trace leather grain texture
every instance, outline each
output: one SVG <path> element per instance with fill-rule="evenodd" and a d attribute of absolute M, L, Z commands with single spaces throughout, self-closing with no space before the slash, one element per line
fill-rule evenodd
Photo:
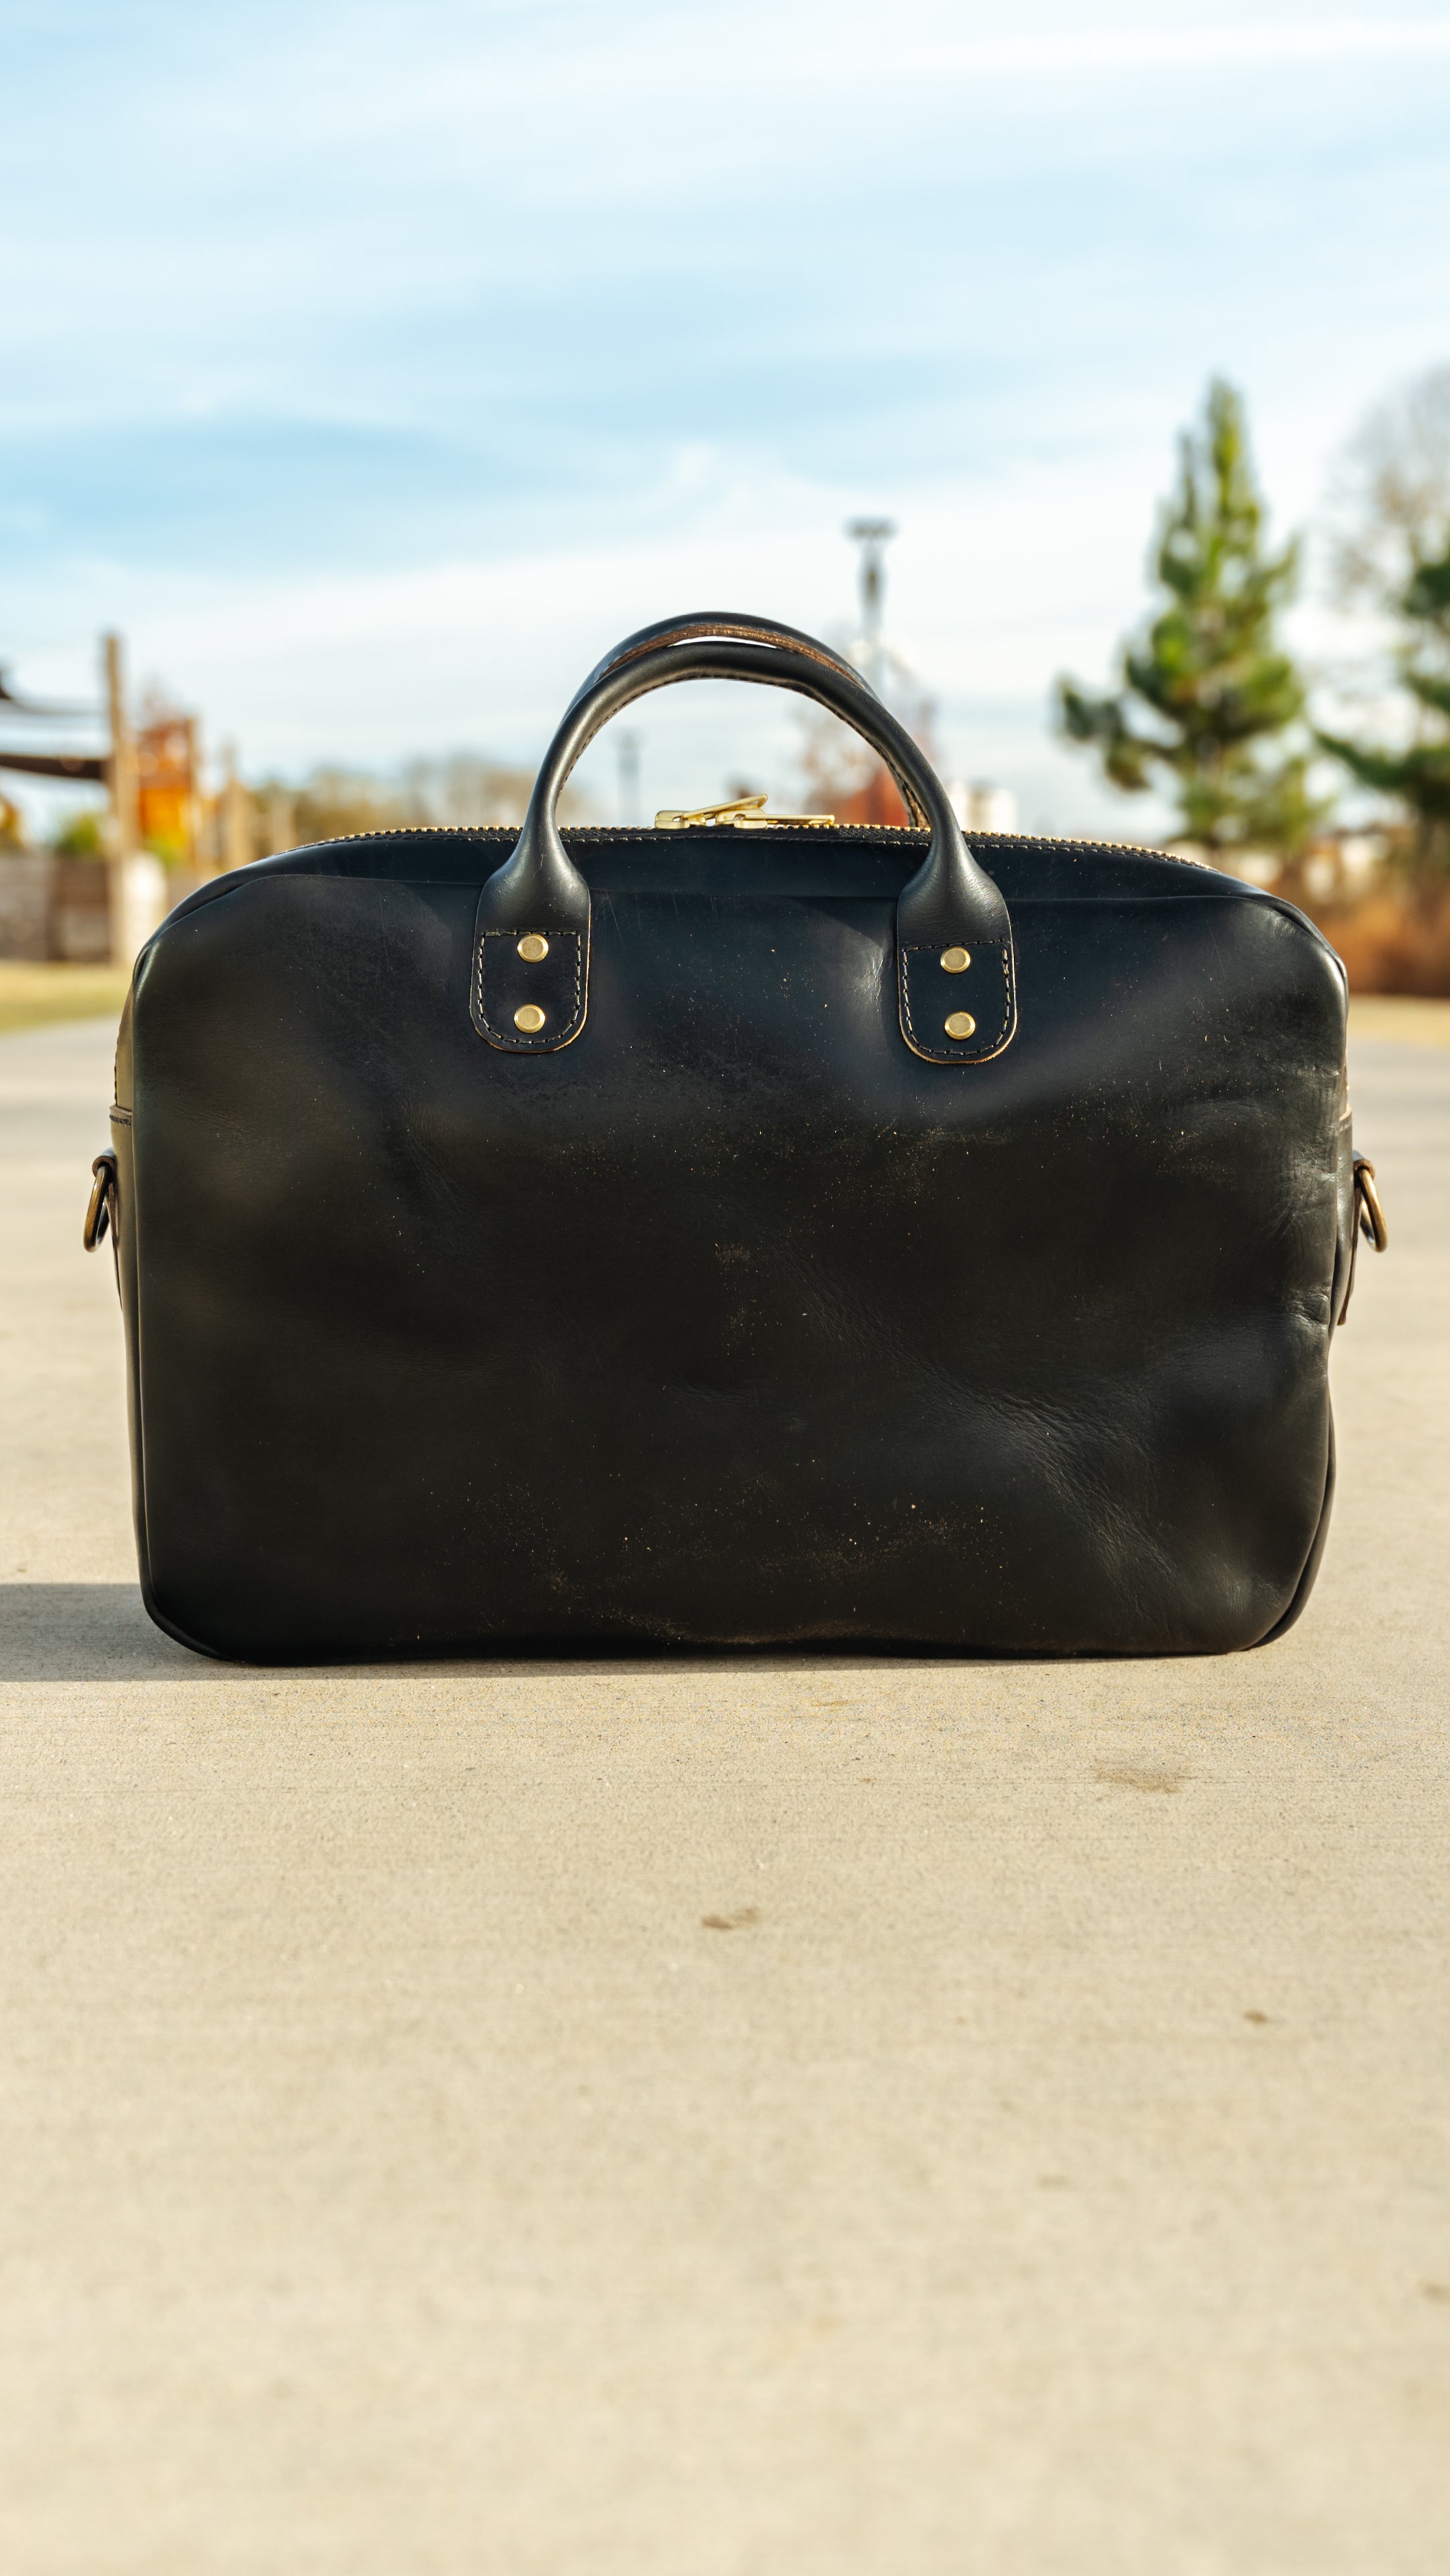
<path fill-rule="evenodd" d="M 482 1043 L 472 1015 L 475 915 L 512 835 L 412 832 L 301 851 L 214 882 L 171 916 L 140 960 L 118 1060 L 118 1254 L 130 1356 L 138 1538 L 147 1603 L 163 1626 L 211 1652 L 263 1662 L 562 1647 L 864 1645 L 1023 1655 L 1213 1652 L 1257 1643 L 1300 1606 L 1322 1536 L 1331 1461 L 1327 1369 L 1335 1285 L 1345 1277 L 1344 982 L 1328 945 L 1292 908 L 1238 881 L 1152 854 L 983 837 L 971 845 L 1011 910 L 1021 1018 L 1011 1046 L 956 1076 L 902 1043 L 895 910 L 927 843 L 913 831 L 564 833 L 592 906 L 588 1021 L 576 1045 L 531 1055 Z M 977 969 L 934 986 L 957 1005 Z"/>

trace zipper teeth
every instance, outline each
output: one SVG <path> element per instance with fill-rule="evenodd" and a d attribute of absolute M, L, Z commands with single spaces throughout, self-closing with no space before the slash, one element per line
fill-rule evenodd
<path fill-rule="evenodd" d="M 1181 853 L 1148 845 L 1081 841 L 1065 835 L 987 834 L 969 834 L 969 845 L 1080 849 L 1114 855 L 1148 856 L 1163 862 L 1214 872 L 1210 862 L 1186 857 Z M 516 839 L 519 827 L 508 824 L 467 826 L 461 825 L 410 824 L 339 835 L 335 841 L 297 846 L 338 846 L 378 838 L 395 839 L 430 836 L 479 838 L 485 834 Z M 656 832 L 650 827 L 567 825 L 558 826 L 564 838 L 613 841 L 652 838 L 673 842 L 713 833 L 713 837 L 735 837 L 732 827 L 687 826 Z M 925 841 L 927 834 L 904 826 L 843 825 L 829 828 L 882 840 Z M 823 826 L 794 827 L 784 822 L 773 827 L 776 831 L 807 830 L 819 833 Z"/>

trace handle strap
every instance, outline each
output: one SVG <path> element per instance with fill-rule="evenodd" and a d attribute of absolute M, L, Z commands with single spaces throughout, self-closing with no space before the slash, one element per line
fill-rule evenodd
<path fill-rule="evenodd" d="M 624 639 L 594 667 L 569 704 L 571 712 L 597 685 L 615 671 L 655 649 L 704 640 L 730 640 L 791 647 L 875 696 L 863 674 L 844 656 L 819 640 L 778 621 L 737 612 L 701 612 L 656 622 Z"/>
<path fill-rule="evenodd" d="M 898 898 L 896 921 L 898 1015 L 903 1039 L 915 1054 L 937 1064 L 974 1064 L 1001 1052 L 1016 1031 L 1015 969 L 1010 919 L 1000 893 L 968 848 L 944 790 L 921 749 L 850 666 L 812 641 L 749 619 L 750 636 L 715 634 L 713 619 L 683 618 L 646 631 L 612 653 L 576 696 L 544 757 L 516 848 L 480 891 L 470 1007 L 475 1026 L 488 1043 L 509 1053 L 553 1053 L 578 1037 L 587 1016 L 591 906 L 588 884 L 567 855 L 555 820 L 558 797 L 574 765 L 604 723 L 652 690 L 688 679 L 727 678 L 786 688 L 813 700 L 843 718 L 883 759 L 931 838 L 924 861 Z"/>

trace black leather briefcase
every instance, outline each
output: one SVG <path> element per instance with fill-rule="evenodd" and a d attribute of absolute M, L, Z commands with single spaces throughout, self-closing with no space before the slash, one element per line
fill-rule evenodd
<path fill-rule="evenodd" d="M 208 883 L 171 915 L 140 957 L 119 1043 L 114 1149 L 97 1186 L 115 1225 L 129 1356 L 136 1520 L 146 1604 L 168 1633 L 213 1654 L 265 1661 L 576 1648 L 862 1646 L 1023 1655 L 1163 1654 L 1247 1647 L 1281 1632 L 1309 1594 L 1333 1484 L 1327 1353 L 1350 1278 L 1356 1202 L 1345 1086 L 1345 977 L 1323 936 L 1289 904 L 1228 876 L 1148 850 L 962 833 L 923 753 L 837 654 L 769 620 L 701 615 L 633 636 L 589 676 L 549 748 L 523 831 L 406 829 L 302 849 Z M 681 828 L 557 830 L 553 809 L 572 762 L 608 716 L 672 680 L 725 676 L 795 689 L 840 713 L 892 768 L 917 826 L 898 830 L 708 820 Z"/>

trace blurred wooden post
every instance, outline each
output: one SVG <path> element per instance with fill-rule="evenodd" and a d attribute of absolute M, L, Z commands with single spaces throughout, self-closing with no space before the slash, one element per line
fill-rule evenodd
<path fill-rule="evenodd" d="M 295 846 L 295 801 L 282 789 L 270 794 L 265 800 L 263 814 L 264 833 L 266 844 L 265 855 L 270 856 L 289 850 Z"/>
<path fill-rule="evenodd" d="M 194 715 L 186 718 L 188 782 L 187 827 L 187 865 L 194 878 L 213 876 L 217 871 L 214 843 L 205 828 L 205 801 L 202 794 L 200 720 Z"/>
<path fill-rule="evenodd" d="M 139 848 L 138 776 L 134 741 L 126 708 L 123 645 L 119 634 L 106 634 L 103 645 L 109 728 L 108 781 L 110 808 L 109 848 L 107 852 L 111 962 L 129 967 L 134 961 L 134 946 L 131 939 L 130 866 Z"/>
<path fill-rule="evenodd" d="M 230 871 L 249 864 L 254 856 L 248 810 L 247 792 L 238 774 L 234 745 L 226 745 L 223 752 L 224 780 L 222 795 L 222 857 L 225 870 Z"/>

